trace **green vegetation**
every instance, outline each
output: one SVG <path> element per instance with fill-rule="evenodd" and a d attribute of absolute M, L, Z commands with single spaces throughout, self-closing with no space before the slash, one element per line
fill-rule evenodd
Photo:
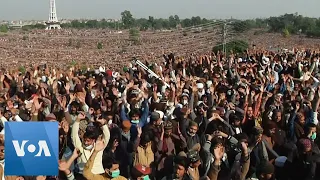
<path fill-rule="evenodd" d="M 69 23 L 61 24 L 62 28 L 71 28 L 82 29 L 99 28 L 103 29 L 107 28 L 112 29 L 136 29 L 142 31 L 153 29 L 151 30 L 171 29 L 191 27 L 205 24 L 203 25 L 209 27 L 211 22 L 211 26 L 215 26 L 213 24 L 217 25 L 217 20 L 209 20 L 198 16 L 184 19 L 180 19 L 178 15 L 172 15 L 167 18 L 154 18 L 152 15 L 147 18 L 134 18 L 134 15 L 130 11 L 126 10 L 121 13 L 121 20 L 117 21 L 104 19 L 100 20 L 92 20 L 84 21 L 74 20 Z M 294 14 L 286 14 L 276 17 L 272 17 L 264 19 L 259 18 L 255 19 L 243 20 L 229 19 L 229 24 L 235 32 L 241 33 L 250 30 L 255 29 L 255 34 L 257 35 L 266 32 L 273 32 L 282 33 L 286 37 L 296 34 L 303 34 L 309 37 L 320 37 L 320 18 L 316 18 L 304 17 L 296 13 Z M 40 24 L 24 26 L 22 30 L 28 31 L 34 29 L 44 29 L 46 25 Z M 0 32 L 7 32 L 9 28 L 3 24 L 0 28 Z M 188 36 L 185 32 L 183 35 Z M 204 30 L 210 30 L 206 28 Z"/>
<path fill-rule="evenodd" d="M 97 49 L 102 49 L 103 47 L 103 46 L 101 42 L 98 42 L 97 45 Z"/>
<path fill-rule="evenodd" d="M 8 26 L 4 25 L 1 25 L 0 28 L 0 32 L 3 33 L 7 33 L 8 31 Z"/>
<path fill-rule="evenodd" d="M 284 37 L 286 37 L 286 38 L 290 36 L 290 32 L 287 27 L 286 29 L 285 27 L 285 30 L 284 28 L 282 32 Z"/>
<path fill-rule="evenodd" d="M 237 40 L 233 41 L 226 43 L 226 51 L 228 55 L 231 51 L 235 53 L 242 53 L 246 50 L 247 50 L 249 46 L 247 42 L 240 40 Z M 215 53 L 219 52 L 217 51 L 221 51 L 223 50 L 223 46 L 224 45 L 220 44 L 218 45 L 214 47 L 213 47 L 212 51 Z"/>
<path fill-rule="evenodd" d="M 147 18 L 141 18 L 137 19 L 132 15 L 130 11 L 126 10 L 121 13 L 121 21 L 107 21 L 105 18 L 100 21 L 96 20 L 82 21 L 74 20 L 69 23 L 61 24 L 61 28 L 72 28 L 83 29 L 88 28 L 88 29 L 92 28 L 96 28 L 127 29 L 136 28 L 142 31 L 150 29 L 156 30 L 165 29 L 173 29 L 177 28 L 177 26 L 181 25 L 181 27 L 189 27 L 207 23 L 214 21 L 203 18 L 199 17 L 200 16 L 188 18 L 181 20 L 178 15 L 171 15 L 166 19 L 162 18 L 156 19 L 152 16 L 150 16 L 146 19 Z"/>
<path fill-rule="evenodd" d="M 25 74 L 26 70 L 27 69 L 23 66 L 19 66 L 18 71 L 22 73 L 23 74 Z"/>
<path fill-rule="evenodd" d="M 72 67 L 78 64 L 77 63 L 75 60 L 73 60 L 70 62 L 70 66 L 72 66 Z"/>
<path fill-rule="evenodd" d="M 46 26 L 43 24 L 36 24 L 34 25 L 26 25 L 22 27 L 22 30 L 27 31 L 34 29 L 45 29 Z"/>
<path fill-rule="evenodd" d="M 140 40 L 140 31 L 135 28 L 133 28 L 129 30 L 129 40 L 133 42 L 134 44 L 138 44 Z"/>

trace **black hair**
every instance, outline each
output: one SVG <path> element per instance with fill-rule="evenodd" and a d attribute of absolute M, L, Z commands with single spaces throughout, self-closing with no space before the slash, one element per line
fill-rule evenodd
<path fill-rule="evenodd" d="M 308 123 L 306 126 L 306 127 L 311 128 L 316 128 L 318 126 L 312 123 Z"/>
<path fill-rule="evenodd" d="M 189 163 L 187 158 L 182 156 L 176 156 L 174 159 L 174 164 L 177 165 L 183 166 L 186 170 L 187 169 L 189 165 Z"/>
<path fill-rule="evenodd" d="M 214 137 L 211 142 L 211 145 L 210 152 L 212 152 L 214 148 L 215 148 L 219 145 L 223 145 L 224 147 L 224 140 L 223 139 L 218 137 Z"/>
<path fill-rule="evenodd" d="M 247 141 L 248 143 L 249 137 L 246 135 L 248 134 L 242 133 L 238 133 L 240 134 L 236 134 L 234 137 L 239 141 L 244 142 L 242 141 Z"/>
<path fill-rule="evenodd" d="M 129 114 L 129 117 L 133 117 L 135 115 L 139 115 L 140 117 L 140 110 L 136 108 L 135 108 L 131 110 Z"/>
<path fill-rule="evenodd" d="M 112 165 L 117 164 L 118 164 L 120 163 L 113 158 L 109 156 L 103 156 L 102 160 L 102 164 L 104 169 L 111 169 L 112 167 Z"/>
<path fill-rule="evenodd" d="M 143 133 L 142 132 L 140 143 L 142 145 L 144 145 L 148 143 L 152 140 L 149 132 L 148 131 Z"/>
<path fill-rule="evenodd" d="M 240 121 L 240 118 L 234 113 L 233 113 L 229 115 L 229 122 L 232 123 L 236 121 Z"/>
<path fill-rule="evenodd" d="M 86 132 L 84 134 L 84 138 L 94 139 L 95 140 L 99 137 L 99 133 L 97 131 L 93 131 L 89 130 L 91 131 L 86 130 Z M 93 129 L 95 129 L 94 127 Z"/>

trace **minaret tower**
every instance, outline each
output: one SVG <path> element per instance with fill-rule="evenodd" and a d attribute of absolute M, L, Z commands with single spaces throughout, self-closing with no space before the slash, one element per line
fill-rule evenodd
<path fill-rule="evenodd" d="M 50 8 L 49 21 L 45 24 L 47 24 L 46 30 L 57 29 L 61 29 L 61 27 L 57 17 L 56 6 L 55 0 L 49 0 L 50 2 Z"/>

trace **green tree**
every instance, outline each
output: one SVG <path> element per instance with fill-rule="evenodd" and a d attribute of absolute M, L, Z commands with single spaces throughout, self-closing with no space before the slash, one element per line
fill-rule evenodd
<path fill-rule="evenodd" d="M 169 27 L 172 28 L 176 28 L 177 24 L 176 20 L 175 20 L 174 16 L 170 16 L 168 20 L 169 22 Z"/>
<path fill-rule="evenodd" d="M 151 28 L 153 28 L 154 30 L 155 25 L 155 21 L 153 16 L 149 16 L 148 19 L 148 23 L 150 24 Z"/>
<path fill-rule="evenodd" d="M 34 29 L 45 29 L 46 27 L 46 25 L 37 23 L 37 24 L 34 25 Z"/>
<path fill-rule="evenodd" d="M 133 42 L 134 44 L 138 44 L 140 40 L 140 34 L 139 30 L 138 30 L 135 28 L 131 28 L 129 31 L 129 40 Z"/>
<path fill-rule="evenodd" d="M 3 33 L 7 33 L 8 31 L 8 26 L 4 25 L 1 25 L 0 28 L 0 32 Z"/>
<path fill-rule="evenodd" d="M 99 22 L 96 20 L 90 20 L 86 22 L 86 27 L 91 28 L 100 28 Z"/>
<path fill-rule="evenodd" d="M 249 46 L 247 42 L 240 40 L 236 40 L 226 43 L 226 51 L 228 55 L 231 51 L 234 53 L 242 53 L 246 50 L 247 50 Z M 219 52 L 217 51 L 222 51 L 223 49 L 223 45 L 221 44 L 218 45 L 213 47 L 212 51 L 215 53 Z"/>
<path fill-rule="evenodd" d="M 284 37 L 289 37 L 290 36 L 290 32 L 289 32 L 288 28 L 285 28 L 285 30 L 284 28 L 282 32 Z"/>
<path fill-rule="evenodd" d="M 130 11 L 126 10 L 125 11 L 121 13 L 121 17 L 123 24 L 125 28 L 130 28 L 134 26 L 135 20 L 132 15 Z"/>
<path fill-rule="evenodd" d="M 181 21 L 182 27 L 189 27 L 193 25 L 191 19 L 187 18 L 185 19 L 184 19 Z"/>
<path fill-rule="evenodd" d="M 98 42 L 97 45 L 97 49 L 102 49 L 103 48 L 103 44 L 100 42 Z"/>
<path fill-rule="evenodd" d="M 192 17 L 191 20 L 192 26 L 200 25 L 202 23 L 202 19 L 198 16 L 194 17 Z"/>
<path fill-rule="evenodd" d="M 174 19 L 176 23 L 176 24 L 180 24 L 180 19 L 178 15 L 176 15 L 175 14 Z"/>
<path fill-rule="evenodd" d="M 151 25 L 148 20 L 149 19 L 141 18 L 136 20 L 136 25 L 137 23 L 140 27 L 141 32 L 142 31 L 147 30 L 152 27 L 151 26 Z"/>
<path fill-rule="evenodd" d="M 236 21 L 231 24 L 231 25 L 236 32 L 241 33 L 246 31 L 250 29 L 250 25 L 248 21 Z"/>

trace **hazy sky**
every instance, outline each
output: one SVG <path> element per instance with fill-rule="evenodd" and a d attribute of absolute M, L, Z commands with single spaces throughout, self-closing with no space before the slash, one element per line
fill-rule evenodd
<path fill-rule="evenodd" d="M 186 17 L 197 16 L 197 15 L 208 18 L 229 18 L 231 17 L 245 19 L 249 18 L 274 16 L 286 13 L 293 13 L 297 12 L 302 15 L 313 17 L 319 17 L 320 13 L 319 9 L 320 5 L 320 0 L 56 0 L 58 19 L 67 18 L 74 18 L 78 19 L 83 18 L 119 18 L 122 11 L 129 10 L 136 17 L 147 17 L 150 15 L 157 17 L 166 17 L 177 14 L 182 18 Z M 0 20 L 16 20 L 20 19 L 25 20 L 30 20 L 34 19 L 39 20 L 44 20 L 48 19 L 49 9 L 49 0 L 0 0 Z"/>

